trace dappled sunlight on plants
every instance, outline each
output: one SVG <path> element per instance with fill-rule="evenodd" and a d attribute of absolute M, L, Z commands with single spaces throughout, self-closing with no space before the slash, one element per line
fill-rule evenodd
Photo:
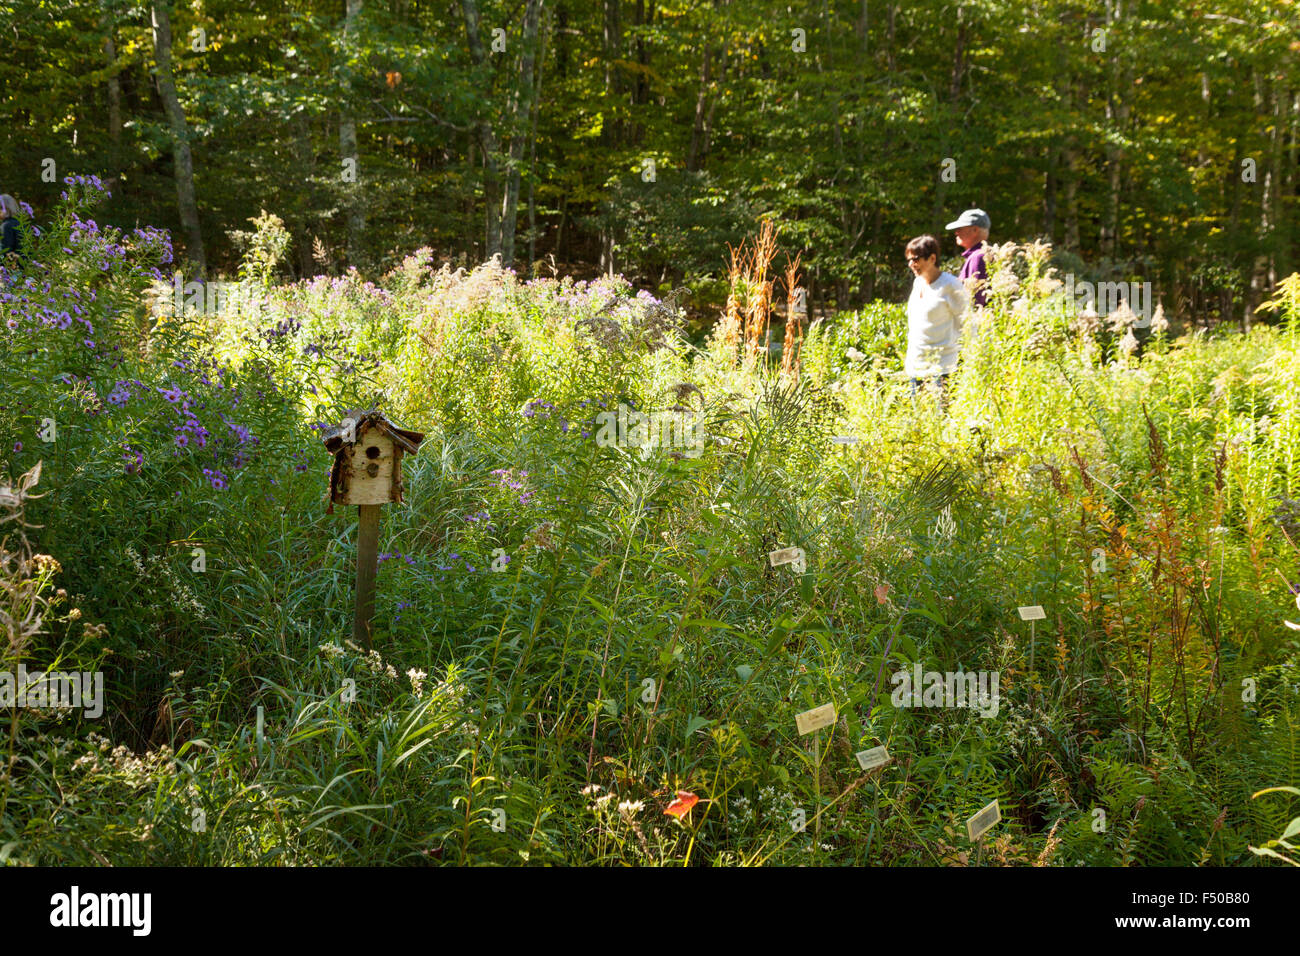
<path fill-rule="evenodd" d="M 11 624 L 5 664 L 104 670 L 105 717 L 14 709 L 0 843 L 12 862 L 105 864 L 802 863 L 961 865 L 1238 864 L 1253 860 L 1295 817 L 1287 798 L 1250 795 L 1294 782 L 1300 643 L 1283 622 L 1300 587 L 1300 404 L 1297 284 L 1282 287 L 1288 326 L 1215 339 L 1124 316 L 1074 316 L 1063 306 L 1048 246 L 1001 246 L 991 258 L 990 303 L 973 317 L 946 413 L 924 392 L 913 399 L 900 372 L 907 320 L 890 304 L 786 328 L 799 358 L 770 355 L 772 235 L 735 279 L 726 319 L 702 346 L 691 345 L 676 307 L 620 280 L 522 279 L 495 261 L 453 272 L 421 249 L 373 284 L 352 273 L 273 286 L 277 220 L 259 216 L 234 306 L 170 309 L 165 234 L 90 238 L 78 192 L 36 255 L 48 271 L 6 276 L 1 503 L 28 525 L 26 540 L 9 533 L 0 574 L 9 607 L 53 602 L 42 631 Z M 329 459 L 318 436 L 351 409 L 374 406 L 428 437 L 405 465 L 406 503 L 384 509 L 373 651 L 349 643 L 356 513 L 324 513 Z M 910 670 L 1000 674 L 998 707 L 897 705 L 891 677 Z M 1002 822 L 978 848 L 965 838 L 964 821 L 996 797 Z M 835 722 L 801 736 L 795 716 L 829 703 Z M 39 466 L 41 499 L 7 502 Z M 854 755 L 882 745 L 890 761 L 863 772 Z M 668 427 L 676 415 L 699 423 L 698 445 Z M 772 564 L 770 554 L 794 547 L 807 563 Z M 1037 604 L 1046 614 L 1031 627 L 1016 609 Z"/>

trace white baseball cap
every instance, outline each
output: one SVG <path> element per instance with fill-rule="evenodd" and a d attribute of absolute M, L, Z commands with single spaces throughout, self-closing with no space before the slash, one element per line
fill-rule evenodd
<path fill-rule="evenodd" d="M 990 228 L 991 224 L 988 214 L 979 208 L 972 208 L 963 212 L 958 219 L 948 224 L 944 229 L 951 230 L 968 226 L 975 226 L 986 230 Z"/>

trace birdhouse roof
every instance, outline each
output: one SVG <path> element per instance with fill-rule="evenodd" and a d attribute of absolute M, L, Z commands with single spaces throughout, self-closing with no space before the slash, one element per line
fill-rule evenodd
<path fill-rule="evenodd" d="M 347 413 L 345 420 L 349 418 L 356 422 L 354 433 L 359 441 L 364 433 L 375 427 L 407 453 L 414 454 L 424 438 L 424 434 L 399 427 L 380 412 L 372 410 L 363 412 L 358 410 Z M 343 438 L 344 429 L 341 424 L 327 429 L 321 437 L 325 447 L 331 454 L 336 454 L 346 443 Z"/>

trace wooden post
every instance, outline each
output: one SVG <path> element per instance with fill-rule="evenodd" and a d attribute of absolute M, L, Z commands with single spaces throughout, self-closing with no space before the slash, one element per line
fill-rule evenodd
<path fill-rule="evenodd" d="M 377 411 L 351 411 L 341 425 L 326 431 L 322 438 L 326 450 L 335 457 L 330 475 L 329 514 L 336 504 L 358 506 L 359 521 L 354 619 L 352 637 L 354 643 L 371 650 L 378 557 L 377 553 L 381 505 L 402 502 L 402 483 L 401 466 L 403 454 L 414 454 L 423 440 L 423 434 L 399 428 Z"/>
<path fill-rule="evenodd" d="M 1035 672 L 1034 661 L 1035 631 L 1035 622 L 1031 619 L 1031 637 L 1029 657 L 1029 681 L 1030 683 L 1028 696 L 1031 710 L 1033 709 L 1035 698 Z"/>
<path fill-rule="evenodd" d="M 374 612 L 376 575 L 378 559 L 377 554 L 380 512 L 380 504 L 363 504 L 358 506 L 359 514 L 359 527 L 357 557 L 356 599 L 353 632 L 353 641 L 368 649 L 372 648 L 371 625 Z"/>

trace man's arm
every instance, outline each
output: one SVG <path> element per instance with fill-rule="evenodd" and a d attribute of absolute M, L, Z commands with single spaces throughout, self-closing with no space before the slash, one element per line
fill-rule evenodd
<path fill-rule="evenodd" d="M 965 314 L 969 306 L 970 297 L 963 283 L 959 279 L 956 283 L 949 285 L 945 291 L 945 296 L 952 311 L 954 328 L 957 334 L 961 335 Z"/>

